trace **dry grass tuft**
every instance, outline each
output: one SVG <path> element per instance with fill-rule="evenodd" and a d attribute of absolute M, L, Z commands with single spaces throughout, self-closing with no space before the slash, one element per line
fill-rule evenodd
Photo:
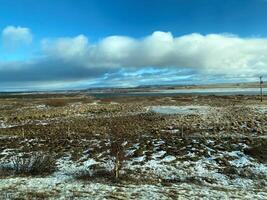
<path fill-rule="evenodd" d="M 32 154 L 24 154 L 21 156 L 19 155 L 13 156 L 12 161 L 12 168 L 15 174 L 30 175 L 41 175 L 50 174 L 56 170 L 56 161 L 54 157 L 41 153 L 34 153 Z"/>
<path fill-rule="evenodd" d="M 54 99 L 50 99 L 45 102 L 45 105 L 53 107 L 62 107 L 67 105 L 68 103 L 69 102 L 65 99 L 56 99 L 52 98 Z"/>
<path fill-rule="evenodd" d="M 0 178 L 7 177 L 13 174 L 13 170 L 12 170 L 9 168 L 5 167 L 1 167 L 0 170 Z"/>

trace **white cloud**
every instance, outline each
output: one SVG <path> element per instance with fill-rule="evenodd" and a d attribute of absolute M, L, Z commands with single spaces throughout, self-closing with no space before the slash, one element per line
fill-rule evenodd
<path fill-rule="evenodd" d="M 41 41 L 42 49 L 46 55 L 47 54 L 52 55 L 60 58 L 63 59 L 69 60 L 75 58 L 73 59 L 78 59 L 86 54 L 89 46 L 87 37 L 83 35 L 78 35 L 77 37 L 71 38 L 60 38 L 56 40 L 45 39 Z"/>
<path fill-rule="evenodd" d="M 166 83 L 205 83 L 212 82 L 249 80 L 247 76 L 255 76 L 262 75 L 267 76 L 267 38 L 242 38 L 234 35 L 226 34 L 213 34 L 203 35 L 196 33 L 175 37 L 171 33 L 158 31 L 146 37 L 138 39 L 124 36 L 112 36 L 104 38 L 96 43 L 90 43 L 87 37 L 83 35 L 79 35 L 75 37 L 68 37 L 52 39 L 45 39 L 41 41 L 41 50 L 35 58 L 19 60 L 0 60 L 0 87 L 28 83 L 31 88 L 34 82 L 36 85 L 52 83 L 52 82 L 69 83 L 75 81 L 96 82 L 95 86 L 102 85 L 110 86 L 115 85 L 157 84 Z"/>
<path fill-rule="evenodd" d="M 54 40 L 44 40 L 42 43 L 43 49 L 46 55 L 60 59 L 68 60 L 88 68 L 93 67 L 117 68 L 158 67 L 188 68 L 197 70 L 201 73 L 214 75 L 218 74 L 238 76 L 248 76 L 262 74 L 267 74 L 267 38 L 241 38 L 237 36 L 228 34 L 213 34 L 203 35 L 195 33 L 178 37 L 174 37 L 170 32 L 162 32 L 158 31 L 142 39 L 138 39 L 122 36 L 113 36 L 105 38 L 96 44 L 90 44 L 86 36 L 82 35 L 72 38 L 61 38 Z"/>
<path fill-rule="evenodd" d="M 29 45 L 32 41 L 33 37 L 30 29 L 29 28 L 17 26 L 18 27 L 12 26 L 8 26 L 4 28 L 2 32 L 2 38 L 4 46 L 9 49 L 13 49 L 18 47 L 21 45 Z"/>

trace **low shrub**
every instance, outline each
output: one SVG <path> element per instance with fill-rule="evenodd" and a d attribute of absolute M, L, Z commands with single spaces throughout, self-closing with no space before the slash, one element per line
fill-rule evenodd
<path fill-rule="evenodd" d="M 40 175 L 49 174 L 55 171 L 56 169 L 56 161 L 54 157 L 43 153 L 33 153 L 31 154 L 25 154 L 13 156 L 11 160 L 12 162 L 12 168 L 15 174 L 35 175 Z"/>
<path fill-rule="evenodd" d="M 68 104 L 67 100 L 63 99 L 50 99 L 46 101 L 45 104 L 45 105 L 53 107 L 62 107 L 67 105 Z"/>

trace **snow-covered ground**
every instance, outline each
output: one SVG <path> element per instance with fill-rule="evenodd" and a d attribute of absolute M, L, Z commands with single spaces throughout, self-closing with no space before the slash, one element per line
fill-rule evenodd
<path fill-rule="evenodd" d="M 12 176 L 0 178 L 0 191 L 2 198 L 11 199 L 18 197 L 27 197 L 32 198 L 42 195 L 49 199 L 109 199 L 113 198 L 118 199 L 222 199 L 267 199 L 267 165 L 259 162 L 242 151 L 248 146 L 242 143 L 236 144 L 236 148 L 232 150 L 220 150 L 215 148 L 214 140 L 209 139 L 205 145 L 197 140 L 193 139 L 192 143 L 180 149 L 187 153 L 179 155 L 170 154 L 162 147 L 166 147 L 165 140 L 153 140 L 153 147 L 151 151 L 144 150 L 139 156 L 133 156 L 136 151 L 140 151 L 143 146 L 139 143 L 132 144 L 130 148 L 126 150 L 126 155 L 130 158 L 125 161 L 122 172 L 133 177 L 138 180 L 153 180 L 153 184 L 149 182 L 139 182 L 141 183 L 129 182 L 113 183 L 109 182 L 92 180 L 83 181 L 75 178 L 75 174 L 90 169 L 90 166 L 96 165 L 109 167 L 106 156 L 99 160 L 96 160 L 90 156 L 90 152 L 86 152 L 79 160 L 73 161 L 70 156 L 64 156 L 57 160 L 57 166 L 58 170 L 50 176 L 42 177 L 20 177 Z M 3 151 L 1 155 L 7 155 L 9 151 Z"/>
<path fill-rule="evenodd" d="M 151 199 L 151 200 L 160 199 L 260 199 L 264 200 L 267 196 L 266 190 L 261 190 L 220 186 L 191 184 L 185 183 L 168 185 L 156 184 L 153 185 L 149 184 L 116 184 L 112 185 L 103 183 L 85 182 L 72 180 L 67 177 L 60 177 L 62 178 L 51 176 L 53 177 L 41 178 L 13 178 L 2 180 L 0 185 L 5 185 L 5 188 L 2 187 L 0 197 L 8 199 L 14 199 L 17 197 L 28 199 L 27 197 L 37 197 L 42 195 L 46 199 L 142 199 L 146 200 Z"/>
<path fill-rule="evenodd" d="M 263 105 L 252 105 L 254 106 L 249 106 L 256 111 L 256 112 L 264 114 L 267 113 L 267 106 Z"/>
<path fill-rule="evenodd" d="M 152 106 L 147 109 L 149 110 L 156 113 L 163 114 L 179 114 L 183 115 L 198 114 L 205 114 L 209 113 L 211 108 L 208 106 Z"/>
<path fill-rule="evenodd" d="M 90 104 L 90 109 L 79 110 L 81 103 L 72 104 L 70 108 L 77 108 L 77 112 L 66 113 L 62 116 L 55 114 L 48 117 L 32 118 L 23 118 L 19 120 L 9 121 L 4 117 L 0 119 L 0 128 L 3 132 L 0 136 L 0 199 L 127 199 L 267 199 L 267 166 L 266 159 L 261 159 L 244 151 L 254 146 L 253 142 L 266 141 L 266 119 L 267 107 L 262 105 L 226 107 L 206 106 L 206 104 L 182 106 L 173 102 L 168 104 L 156 102 L 151 107 L 147 105 L 125 111 L 113 102 L 112 113 L 97 102 Z M 83 180 L 77 178 L 77 174 L 88 173 L 93 177 L 95 168 L 111 170 L 113 165 L 108 154 L 110 143 L 103 133 L 108 130 L 103 128 L 101 134 L 96 131 L 106 124 L 108 120 L 115 116 L 120 118 L 127 115 L 131 121 L 131 116 L 137 116 L 133 127 L 140 130 L 141 135 L 129 136 L 125 151 L 126 158 L 121 171 L 122 181 L 115 183 L 102 177 Z M 12 161 L 12 156 L 17 156 L 30 151 L 43 151 L 52 155 L 55 151 L 57 169 L 54 173 L 44 176 L 21 176 L 13 174 L 1 174 L 1 169 L 14 168 Z M 81 123 L 81 128 L 74 129 L 68 134 L 61 134 L 70 121 L 75 119 L 77 124 L 81 118 L 85 122 L 95 119 L 96 125 Z M 39 125 L 37 126 L 29 126 L 28 132 L 38 130 L 38 126 L 44 127 L 45 133 L 21 135 L 16 132 L 21 125 Z M 62 122 L 60 131 L 53 135 L 46 134 L 46 130 L 51 125 Z M 42 104 L 33 108 L 43 111 L 53 109 Z M 140 127 L 148 124 L 152 125 L 145 130 Z M 234 114 L 240 110 L 241 116 Z M 143 119 L 144 123 L 136 126 Z M 205 130 L 208 134 L 200 134 Z M 261 143 L 263 149 L 266 143 Z M 248 132 L 247 136 L 242 132 Z M 87 129 L 82 129 L 88 125 Z"/>
<path fill-rule="evenodd" d="M 0 121 L 0 128 L 10 128 L 16 126 L 16 125 L 11 124 L 7 124 L 7 123 L 1 120 Z"/>

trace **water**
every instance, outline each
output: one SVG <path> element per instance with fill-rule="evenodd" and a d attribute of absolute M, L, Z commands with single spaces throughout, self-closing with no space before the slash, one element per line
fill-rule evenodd
<path fill-rule="evenodd" d="M 132 91 L 120 93 L 121 92 L 107 92 L 103 91 L 99 92 L 87 92 L 88 96 L 93 96 L 97 98 L 102 98 L 123 97 L 127 97 L 150 96 L 165 96 L 188 95 L 215 95 L 219 96 L 240 95 L 260 95 L 260 91 L 259 88 L 212 88 L 208 89 L 161 89 L 148 91 L 136 92 L 130 92 Z M 26 92 L 28 93 L 22 92 L 13 92 L 1 93 L 0 91 L 0 96 L 1 98 L 8 97 L 24 96 L 35 94 L 38 98 L 39 96 L 37 95 L 50 94 L 64 94 L 83 93 L 83 91 L 57 91 L 53 92 Z M 263 95 L 267 95 L 267 88 L 263 88 Z"/>
<path fill-rule="evenodd" d="M 153 90 L 145 92 L 127 92 L 123 93 L 109 92 L 87 93 L 90 95 L 94 96 L 98 98 L 103 98 L 122 97 L 143 96 L 165 96 L 186 95 L 215 95 L 220 96 L 241 95 L 259 95 L 260 93 L 259 88 L 213 88 L 209 89 L 188 89 L 162 90 Z M 264 87 L 263 91 L 263 95 L 267 95 L 267 91 Z"/>

